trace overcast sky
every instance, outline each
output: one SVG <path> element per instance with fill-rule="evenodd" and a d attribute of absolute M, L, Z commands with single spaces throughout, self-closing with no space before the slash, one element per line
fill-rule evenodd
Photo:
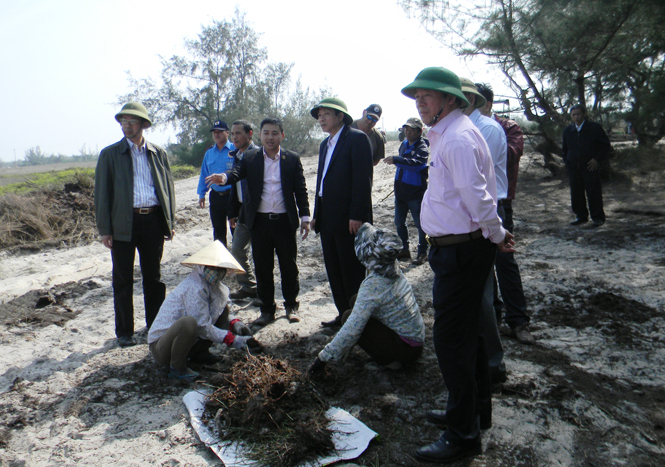
<path fill-rule="evenodd" d="M 158 78 L 161 68 L 159 57 L 182 53 L 184 38 L 194 39 L 204 25 L 233 16 L 237 1 L 189 0 L 185 2 L 106 0 L 27 0 L 11 2 L 6 0 L 0 3 L 0 90 L 3 110 L 0 125 L 0 159 L 6 161 L 23 160 L 26 149 L 37 146 L 47 154 L 77 155 L 83 145 L 95 152 L 120 139 L 121 132 L 113 117 L 118 110 L 117 97 L 130 91 L 125 72 L 130 71 L 135 78 Z M 465 64 L 425 32 L 416 19 L 409 19 L 394 0 L 339 0 L 332 2 L 305 0 L 249 0 L 240 4 L 255 31 L 261 33 L 261 45 L 267 48 L 269 62 L 294 62 L 293 79 L 301 75 L 304 84 L 313 88 L 326 85 L 345 102 L 356 119 L 369 104 L 378 103 L 384 107 L 384 117 L 379 126 L 392 131 L 416 114 L 413 101 L 401 95 L 400 89 L 411 81 L 423 67 L 443 66 L 477 81 L 491 81 L 498 95 L 504 86 L 498 73 L 488 75 L 482 57 Z M 162 145 L 175 138 L 167 131 L 156 129 L 147 133 L 147 139 Z"/>

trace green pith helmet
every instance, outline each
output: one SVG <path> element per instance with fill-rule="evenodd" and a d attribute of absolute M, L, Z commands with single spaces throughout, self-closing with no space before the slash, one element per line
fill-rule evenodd
<path fill-rule="evenodd" d="M 483 95 L 479 93 L 476 86 L 474 82 L 467 78 L 460 78 L 462 92 L 474 94 L 476 97 L 475 104 L 475 108 L 479 108 L 485 105 L 487 101 Z"/>
<path fill-rule="evenodd" d="M 348 126 L 353 122 L 353 118 L 348 112 L 346 104 L 340 99 L 335 97 L 322 99 L 311 111 L 311 115 L 316 119 L 318 119 L 318 110 L 321 108 L 329 108 L 343 112 L 344 116 L 343 123 Z"/>
<path fill-rule="evenodd" d="M 413 99 L 415 98 L 416 89 L 429 89 L 450 94 L 459 98 L 462 102 L 462 108 L 467 107 L 469 104 L 461 89 L 461 85 L 460 80 L 456 74 L 449 70 L 442 67 L 429 67 L 424 69 L 418 74 L 413 82 L 405 87 L 401 90 L 402 94 Z"/>
<path fill-rule="evenodd" d="M 120 117 L 123 115 L 129 115 L 139 117 L 145 120 L 149 123 L 149 128 L 152 124 L 152 122 L 148 115 L 147 109 L 141 103 L 135 102 L 129 102 L 123 106 L 120 112 L 115 115 L 115 119 L 119 122 Z"/>

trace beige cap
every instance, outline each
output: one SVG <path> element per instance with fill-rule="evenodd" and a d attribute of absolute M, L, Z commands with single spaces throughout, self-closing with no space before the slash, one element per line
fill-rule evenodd
<path fill-rule="evenodd" d="M 407 126 L 418 129 L 423 129 L 424 125 L 421 119 L 413 117 L 406 120 L 408 121 L 402 126 Z"/>
<path fill-rule="evenodd" d="M 476 95 L 475 108 L 479 108 L 483 106 L 487 101 L 483 95 L 479 93 L 474 82 L 467 78 L 460 77 L 461 89 L 463 93 L 470 93 Z"/>
<path fill-rule="evenodd" d="M 180 264 L 189 267 L 194 267 L 199 265 L 224 268 L 236 271 L 236 272 L 244 275 L 245 271 L 232 255 L 219 240 L 215 240 L 215 241 L 194 254 Z"/>

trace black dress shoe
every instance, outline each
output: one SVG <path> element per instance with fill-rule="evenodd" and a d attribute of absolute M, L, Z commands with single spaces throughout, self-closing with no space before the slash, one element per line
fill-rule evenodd
<path fill-rule="evenodd" d="M 440 410 L 437 409 L 427 412 L 427 421 L 443 429 L 447 428 L 447 423 L 446 414 L 445 410 Z M 487 430 L 492 427 L 491 416 L 485 417 L 481 415 L 480 420 L 480 430 Z"/>
<path fill-rule="evenodd" d="M 339 316 L 334 319 L 335 320 L 325 322 L 321 322 L 321 326 L 324 327 L 341 327 L 342 323 L 341 322 L 341 317 Z"/>
<path fill-rule="evenodd" d="M 270 313 L 262 312 L 259 318 L 252 322 L 253 325 L 261 326 L 265 326 L 275 321 L 275 317 L 273 313 Z"/>
<path fill-rule="evenodd" d="M 419 460 L 426 462 L 451 463 L 467 457 L 480 455 L 483 451 L 479 435 L 476 439 L 472 440 L 464 441 L 460 443 L 453 443 L 443 438 L 431 444 L 418 449 L 415 453 L 415 457 Z"/>
<path fill-rule="evenodd" d="M 253 292 L 249 292 L 243 289 L 241 289 L 236 292 L 230 293 L 229 296 L 232 300 L 241 300 L 247 298 L 253 298 L 257 297 L 257 293 L 255 291 Z"/>
<path fill-rule="evenodd" d="M 137 343 L 134 337 L 132 336 L 122 336 L 117 338 L 117 340 L 120 347 L 127 347 L 136 345 Z"/>
<path fill-rule="evenodd" d="M 427 253 L 421 253 L 423 254 L 418 254 L 417 257 L 411 264 L 418 266 L 423 264 L 428 260 L 428 256 Z"/>
<path fill-rule="evenodd" d="M 603 220 L 597 219 L 599 220 L 593 220 L 592 223 L 594 227 L 598 227 L 601 226 L 606 222 Z"/>
<path fill-rule="evenodd" d="M 570 223 L 570 225 L 574 225 L 572 226 L 579 225 L 583 224 L 589 221 L 587 220 L 589 219 L 584 219 L 578 218 L 577 219 Z"/>

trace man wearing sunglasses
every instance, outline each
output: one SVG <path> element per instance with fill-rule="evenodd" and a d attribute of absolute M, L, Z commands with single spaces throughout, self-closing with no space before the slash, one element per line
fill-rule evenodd
<path fill-rule="evenodd" d="M 121 127 L 124 137 L 118 142 L 103 149 L 100 154 L 95 175 L 95 191 L 94 200 L 97 226 L 103 244 L 111 250 L 113 269 L 112 275 L 115 317 L 115 330 L 119 346 L 125 347 L 134 345 L 133 276 L 135 255 L 137 248 L 139 253 L 144 296 L 146 327 L 150 328 L 165 298 L 166 286 L 161 280 L 160 266 L 165 239 L 170 240 L 174 235 L 175 192 L 168 157 L 165 150 L 145 140 L 143 133 L 152 123 L 144 106 L 136 102 L 128 102 L 115 117 Z"/>
<path fill-rule="evenodd" d="M 350 127 L 363 131 L 369 137 L 372 154 L 373 164 L 375 167 L 385 156 L 385 138 L 375 127 L 381 117 L 382 109 L 380 105 L 376 104 L 373 104 L 363 111 L 363 117 L 353 122 Z"/>

